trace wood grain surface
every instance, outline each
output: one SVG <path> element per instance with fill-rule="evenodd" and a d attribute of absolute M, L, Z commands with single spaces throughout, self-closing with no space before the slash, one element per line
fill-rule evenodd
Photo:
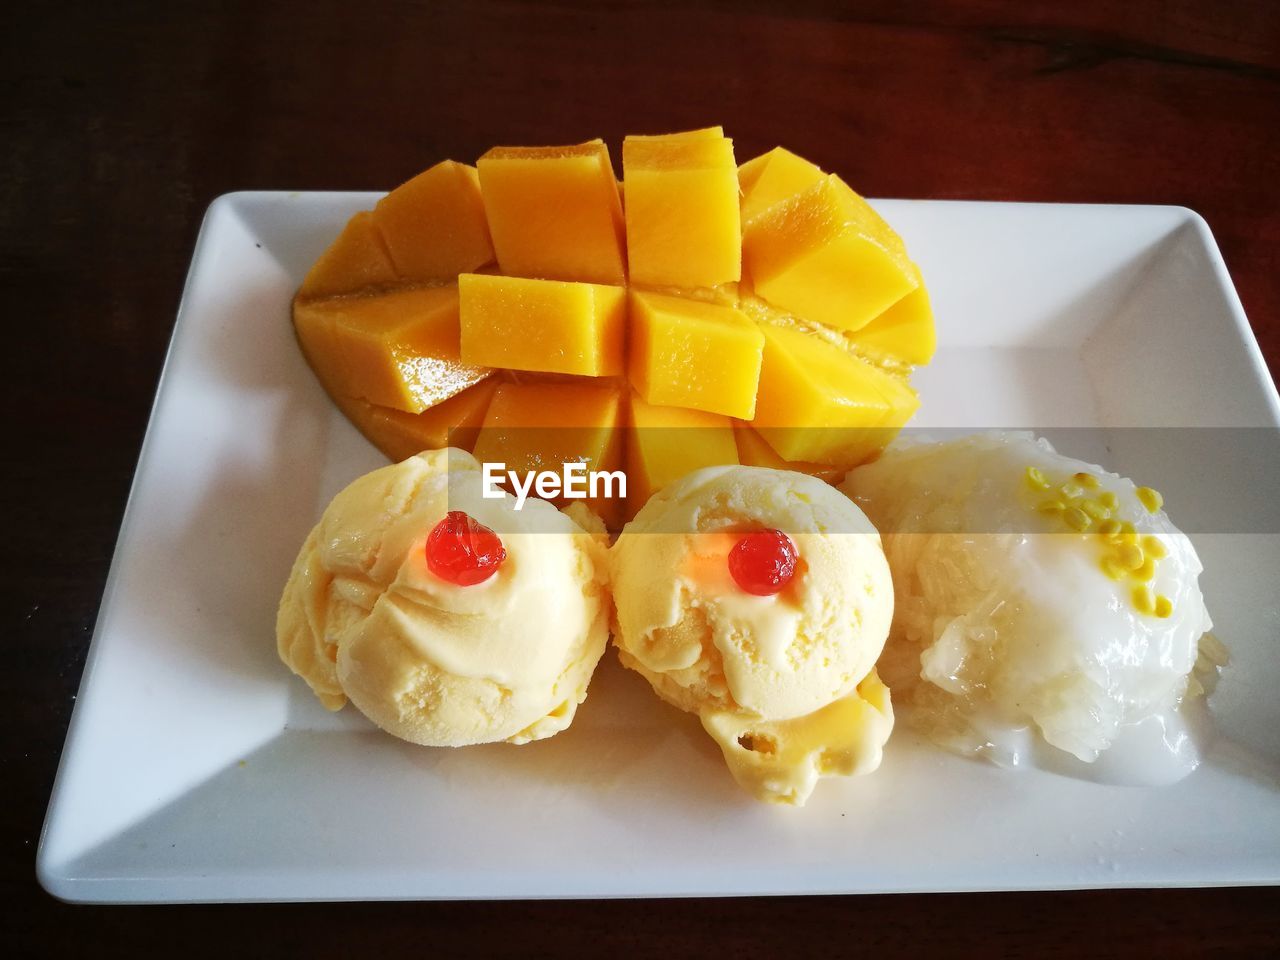
<path fill-rule="evenodd" d="M 998 0 L 933 3 L 414 2 L 26 3 L 0 13 L 0 264 L 5 312 L 2 389 L 9 450 L 4 459 L 3 641 L 8 659 L 0 676 L 4 747 L 0 753 L 3 940 L 20 954 L 344 955 L 525 956 L 594 954 L 742 957 L 822 954 L 1175 957 L 1280 955 L 1280 898 L 1274 888 L 708 901 L 474 903 L 95 908 L 63 906 L 37 888 L 33 864 L 38 835 L 196 231 L 208 202 L 231 189 L 386 189 L 442 157 L 471 160 L 493 143 L 555 143 L 723 123 L 744 158 L 782 142 L 875 197 L 1183 204 L 1203 214 L 1215 233 L 1274 375 L 1280 363 L 1280 5 L 1272 0 L 1033 3 Z"/>

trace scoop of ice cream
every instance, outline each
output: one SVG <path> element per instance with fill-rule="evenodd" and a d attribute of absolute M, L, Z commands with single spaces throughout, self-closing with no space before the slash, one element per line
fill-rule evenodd
<path fill-rule="evenodd" d="M 1190 749 L 1169 716 L 1186 690 L 1202 636 L 1211 625 L 1197 580 L 1202 568 L 1193 546 L 1163 512 L 1159 495 L 1099 467 L 1057 454 L 1048 442 L 1023 432 L 972 436 L 951 442 L 903 444 L 849 475 L 842 487 L 869 515 L 883 534 L 896 589 L 896 618 L 880 667 L 902 714 L 944 745 L 1012 765 L 1029 760 L 1025 731 L 1037 731 L 1046 743 L 1090 763 L 1138 724 L 1151 721 L 1170 750 Z M 1195 766 L 1185 751 L 1175 762 Z"/>
<path fill-rule="evenodd" d="M 855 691 L 872 669 L 884 643 L 892 615 L 892 584 L 878 535 L 861 511 L 835 489 L 803 473 L 732 465 L 693 472 L 655 495 L 625 528 L 611 551 L 616 617 L 615 641 L 622 663 L 645 676 L 659 696 L 686 711 L 699 714 L 738 774 L 739 737 L 759 729 L 762 722 L 793 722 L 773 727 L 774 751 L 746 749 L 771 756 L 770 764 L 810 765 L 824 774 L 850 771 L 858 764 L 820 763 L 822 743 L 792 750 L 777 742 L 805 727 L 803 720 Z M 778 594 L 753 596 L 737 584 L 729 570 L 728 555 L 743 534 L 776 529 L 791 538 L 799 555 L 794 577 Z M 802 804 L 816 779 L 798 775 L 793 784 L 772 774 L 746 777 L 743 784 L 764 798 Z M 889 722 L 876 730 L 877 752 L 893 722 Z M 816 720 L 806 730 L 832 730 Z M 849 730 L 841 727 L 837 737 L 849 740 Z"/>
<path fill-rule="evenodd" d="M 517 512 L 512 498 L 483 498 L 479 465 L 469 454 L 456 450 L 430 451 L 362 476 L 337 495 L 303 545 L 283 594 L 276 624 L 281 660 L 306 680 L 326 707 L 337 710 L 349 699 L 374 723 L 400 738 L 424 745 L 453 746 L 498 741 L 521 743 L 550 736 L 569 726 L 607 641 L 609 599 L 604 541 L 546 502 L 531 499 Z M 499 534 L 507 556 L 492 576 L 477 585 L 461 586 L 435 575 L 428 566 L 425 540 L 447 512 L 461 510 Z"/>

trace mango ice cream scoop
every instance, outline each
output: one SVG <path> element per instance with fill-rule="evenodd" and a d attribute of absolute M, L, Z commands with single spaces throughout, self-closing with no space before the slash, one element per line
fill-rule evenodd
<path fill-rule="evenodd" d="M 349 700 L 378 726 L 400 738 L 422 745 L 453 746 L 499 741 L 522 743 L 551 736 L 569 726 L 607 641 L 609 604 L 604 535 L 591 533 L 547 502 L 531 499 L 517 512 L 510 497 L 483 498 L 479 465 L 471 455 L 453 448 L 426 452 L 360 477 L 335 497 L 303 545 L 283 594 L 276 623 L 280 659 L 307 682 L 326 708 L 337 710 Z"/>
<path fill-rule="evenodd" d="M 762 801 L 800 805 L 806 801 L 820 777 L 859 774 L 875 770 L 894 722 L 888 694 L 873 668 L 888 635 L 893 609 L 893 586 L 877 530 L 848 498 L 819 480 L 797 472 L 735 465 L 697 470 L 655 494 L 624 529 L 610 553 L 616 615 L 615 638 L 622 664 L 642 674 L 661 698 L 700 717 L 739 783 Z"/>

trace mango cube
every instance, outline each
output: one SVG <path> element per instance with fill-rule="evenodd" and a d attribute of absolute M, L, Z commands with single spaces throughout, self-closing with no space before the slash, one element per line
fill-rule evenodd
<path fill-rule="evenodd" d="M 917 272 L 907 257 L 901 240 L 863 200 L 835 176 L 828 176 L 784 203 L 767 211 L 751 224 L 743 240 L 745 261 L 756 295 L 793 315 L 851 332 L 862 328 L 918 286 Z"/>
<path fill-rule="evenodd" d="M 759 327 L 734 307 L 708 302 L 633 290 L 631 294 L 630 380 L 644 401 L 649 404 L 682 407 L 746 419 L 754 415 L 764 339 Z"/>
<path fill-rule="evenodd" d="M 390 285 L 397 281 L 398 277 L 384 243 L 373 223 L 372 215 L 367 211 L 360 211 L 350 219 L 339 236 L 314 264 L 305 278 L 298 295 L 304 298 L 331 296 L 356 292 L 371 287 Z"/>
<path fill-rule="evenodd" d="M 459 349 L 458 293 L 454 284 L 442 287 L 405 289 L 370 296 L 294 302 L 294 323 L 305 354 L 327 387 L 343 395 L 410 413 L 419 413 L 486 379 L 491 373 L 489 369 L 461 362 Z"/>
<path fill-rule="evenodd" d="M 632 283 L 651 286 L 710 287 L 740 279 L 742 263 L 738 179 L 731 140 L 722 136 L 718 127 L 703 131 L 652 137 L 627 136 L 623 145 L 626 238 Z"/>
<path fill-rule="evenodd" d="M 750 424 L 784 460 L 819 462 L 849 468 L 874 456 L 914 414 L 920 402 L 906 382 L 856 357 L 839 346 L 793 327 L 764 327 L 766 341 L 755 417 Z"/>
<path fill-rule="evenodd" d="M 613 526 L 676 477 L 704 466 L 736 462 L 805 472 L 833 481 L 849 467 L 873 457 L 919 405 L 905 375 L 933 357 L 935 335 L 929 297 L 901 239 L 854 190 L 781 146 L 736 167 L 732 142 L 718 126 L 676 134 L 626 137 L 621 153 L 625 181 L 617 180 L 603 140 L 567 146 L 491 148 L 473 167 L 451 161 L 437 164 L 390 192 L 370 211 L 355 214 L 306 276 L 292 310 L 303 353 L 340 410 L 386 455 L 398 460 L 424 449 L 458 445 L 521 475 L 578 462 L 591 471 L 615 471 L 628 462 L 629 498 L 588 502 Z"/>
<path fill-rule="evenodd" d="M 467 363 L 519 370 L 597 376 L 614 376 L 623 373 L 627 306 L 625 288 L 576 282 L 541 280 L 466 273 L 459 278 L 461 330 L 461 355 Z"/>
<path fill-rule="evenodd" d="M 478 174 L 475 168 L 452 161 L 442 161 L 397 188 L 377 202 L 372 218 L 385 242 L 392 262 L 403 279 L 416 282 L 453 280 L 460 273 L 472 271 L 492 261 L 494 253 L 481 197 Z"/>
<path fill-rule="evenodd" d="M 677 407 L 650 405 L 634 393 L 631 398 L 631 416 L 626 438 L 627 505 L 629 517 L 634 515 L 654 493 L 690 472 L 704 467 L 739 463 L 731 419 L 721 415 Z"/>
<path fill-rule="evenodd" d="M 355 400 L 360 407 L 353 417 L 352 411 L 344 411 L 367 438 L 394 463 L 425 450 L 443 448 L 449 446 L 469 450 L 473 447 L 498 382 L 490 378 L 418 414 L 412 414 Z"/>
<path fill-rule="evenodd" d="M 475 457 L 482 462 L 504 462 L 510 470 L 522 471 L 556 469 L 566 462 L 585 462 L 589 469 L 605 469 L 616 460 L 619 449 L 620 390 L 616 385 L 545 381 L 533 383 L 503 383 L 495 390 L 474 448 Z"/>
<path fill-rule="evenodd" d="M 483 202 L 501 272 L 514 276 L 619 285 L 626 283 L 625 232 L 618 187 L 605 143 L 599 139 L 575 146 L 555 147 L 497 147 L 482 155 L 477 163 Z"/>
<path fill-rule="evenodd" d="M 504 463 L 507 470 L 523 475 L 533 471 L 560 471 L 564 463 L 583 462 L 587 471 L 612 471 L 621 469 L 621 399 L 619 386 L 562 382 L 504 383 L 496 389 L 472 452 L 480 463 Z M 623 502 L 615 485 L 614 497 L 585 500 L 611 527 L 620 522 Z"/>
<path fill-rule="evenodd" d="M 804 191 L 826 176 L 819 167 L 780 146 L 739 166 L 739 181 L 742 194 L 741 205 L 742 224 L 746 227 L 766 211 Z"/>
<path fill-rule="evenodd" d="M 921 281 L 916 289 L 900 300 L 862 329 L 851 335 L 850 339 L 873 358 L 891 360 L 911 365 L 924 365 L 930 362 L 936 350 L 936 333 L 929 295 Z"/>
<path fill-rule="evenodd" d="M 830 464 L 802 461 L 788 461 L 779 456 L 762 436 L 747 425 L 735 423 L 734 432 L 739 462 L 744 465 L 755 466 L 806 473 L 830 483 L 838 482 L 846 471 Z"/>

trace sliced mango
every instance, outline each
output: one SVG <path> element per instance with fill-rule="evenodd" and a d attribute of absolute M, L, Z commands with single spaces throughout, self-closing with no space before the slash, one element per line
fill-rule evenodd
<path fill-rule="evenodd" d="M 491 369 L 461 362 L 459 350 L 458 292 L 454 284 L 439 287 L 404 289 L 368 296 L 294 302 L 294 323 L 305 354 L 325 383 L 341 395 L 417 414 L 489 377 Z"/>
<path fill-rule="evenodd" d="M 867 325 L 850 336 L 851 340 L 873 359 L 885 359 L 918 366 L 928 364 L 932 359 L 936 349 L 936 334 L 929 294 L 922 280 L 916 288 Z"/>
<path fill-rule="evenodd" d="M 826 175 L 819 167 L 780 146 L 739 166 L 739 180 L 742 193 L 741 216 L 744 228 L 772 207 L 797 195 L 822 179 Z"/>
<path fill-rule="evenodd" d="M 626 187 L 625 222 L 631 282 L 650 286 L 711 287 L 741 279 L 741 245 L 737 169 L 734 162 L 732 141 L 711 128 L 703 131 L 652 137 L 627 136 L 623 145 L 624 180 Z"/>
<path fill-rule="evenodd" d="M 475 457 L 482 462 L 506 462 L 508 469 L 520 471 L 558 469 L 564 462 L 582 461 L 591 469 L 605 469 L 607 464 L 617 459 L 620 410 L 620 388 L 615 384 L 587 384 L 572 382 L 537 382 L 533 383 L 502 383 L 495 391 L 474 449 Z"/>
<path fill-rule="evenodd" d="M 577 461 L 594 470 L 616 470 L 630 459 L 629 503 L 594 503 L 612 525 L 676 475 L 713 463 L 743 463 L 794 470 L 833 480 L 849 467 L 873 456 L 919 404 L 905 379 L 911 368 L 930 361 L 936 346 L 928 293 L 898 234 L 844 181 L 780 146 L 736 167 L 732 142 L 719 126 L 673 134 L 627 137 L 621 150 L 625 182 L 616 179 L 607 147 L 600 139 L 570 146 L 493 148 L 472 167 L 451 160 L 435 165 L 354 217 L 309 272 L 294 303 L 294 323 L 306 358 L 339 407 L 379 448 L 395 459 L 452 441 L 522 473 Z"/>
<path fill-rule="evenodd" d="M 782 470 L 789 470 L 806 473 L 833 484 L 841 479 L 847 470 L 830 464 L 801 461 L 788 461 L 779 456 L 762 436 L 746 424 L 737 423 L 733 426 L 739 462 L 744 465 L 756 466 Z"/>
<path fill-rule="evenodd" d="M 418 414 L 414 414 L 370 404 L 361 400 L 346 400 L 340 405 L 346 415 L 368 440 L 392 461 L 398 462 L 425 450 L 450 446 L 468 450 L 473 447 L 498 381 L 490 378 Z"/>
<path fill-rule="evenodd" d="M 849 468 L 874 456 L 915 413 L 920 400 L 904 380 L 877 368 L 816 335 L 788 327 L 766 326 L 764 354 L 756 414 L 751 424 L 783 460 L 818 462 Z"/>
<path fill-rule="evenodd" d="M 667 295 L 632 290 L 630 304 L 629 378 L 639 394 L 649 404 L 682 407 L 746 419 L 754 415 L 764 339 L 759 327 L 734 307 Z"/>
<path fill-rule="evenodd" d="M 598 139 L 580 145 L 559 147 L 497 147 L 482 155 L 477 164 L 483 200 L 497 258 L 503 273 L 514 276 L 619 285 L 626 283 L 625 234 L 621 202 L 607 147 Z"/>
<path fill-rule="evenodd" d="M 504 463 L 507 470 L 522 473 L 545 470 L 560 471 L 564 463 L 583 462 L 588 471 L 615 471 L 622 467 L 621 387 L 614 383 L 543 382 L 529 383 L 503 383 L 495 391 L 472 452 L 480 463 Z M 611 527 L 620 523 L 623 503 L 614 488 L 615 497 L 584 500 Z"/>
<path fill-rule="evenodd" d="M 721 415 L 683 408 L 648 404 L 640 396 L 632 394 L 630 409 L 630 421 L 626 436 L 627 514 L 631 518 L 654 493 L 688 473 L 704 467 L 739 463 L 731 419 Z"/>
<path fill-rule="evenodd" d="M 474 167 L 452 161 L 442 161 L 397 188 L 380 200 L 373 211 L 373 221 L 385 242 L 394 266 L 403 279 L 414 282 L 454 280 L 458 274 L 473 271 L 495 259 L 480 191 L 478 173 Z"/>
<path fill-rule="evenodd" d="M 575 282 L 541 280 L 466 273 L 459 278 L 461 329 L 461 355 L 467 363 L 518 370 L 596 376 L 614 376 L 623 373 L 627 306 L 626 290 L 621 287 Z"/>
<path fill-rule="evenodd" d="M 381 236 L 374 226 L 370 211 L 360 211 L 351 218 L 337 238 L 310 269 L 298 292 L 299 297 L 310 298 L 346 294 L 395 283 L 398 277 Z"/>
<path fill-rule="evenodd" d="M 827 176 L 789 200 L 770 209 L 750 224 L 743 241 L 744 257 L 755 293 L 770 303 L 794 315 L 842 330 L 859 330 L 917 287 L 917 273 L 898 237 L 862 199 L 835 176 Z"/>

